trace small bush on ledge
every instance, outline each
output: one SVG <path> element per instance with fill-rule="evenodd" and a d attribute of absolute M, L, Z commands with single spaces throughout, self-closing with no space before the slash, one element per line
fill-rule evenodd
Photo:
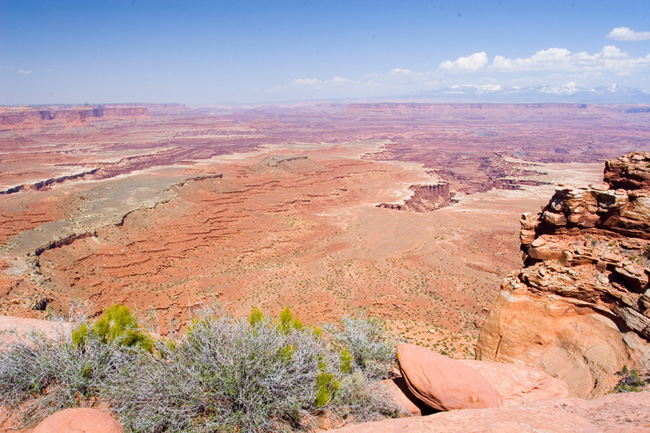
<path fill-rule="evenodd" d="M 30 408 L 25 421 L 37 421 L 56 409 L 91 404 L 95 399 L 107 402 L 129 432 L 251 432 L 284 431 L 309 428 L 314 415 L 326 409 L 343 418 L 362 421 L 398 415 L 398 410 L 386 395 L 380 382 L 394 361 L 394 348 L 385 339 L 381 322 L 364 318 L 342 320 L 338 327 L 327 327 L 329 333 L 304 325 L 286 308 L 277 320 L 268 317 L 256 308 L 248 318 L 237 319 L 208 308 L 196 316 L 183 336 L 154 340 L 138 329 L 137 323 L 125 306 L 113 306 L 96 323 L 83 325 L 74 332 L 72 339 L 52 342 L 35 335 L 0 354 L 0 401 L 5 407 L 24 410 L 26 402 Z"/>
<path fill-rule="evenodd" d="M 617 393 L 624 392 L 640 392 L 644 390 L 647 385 L 645 381 L 641 379 L 637 370 L 635 369 L 628 370 L 627 366 L 624 366 L 620 374 L 622 376 L 620 380 L 613 391 Z"/>

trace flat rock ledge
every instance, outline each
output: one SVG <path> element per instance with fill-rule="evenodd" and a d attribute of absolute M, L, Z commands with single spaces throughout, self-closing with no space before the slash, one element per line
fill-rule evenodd
<path fill-rule="evenodd" d="M 515 406 L 506 406 L 483 409 L 466 409 L 437 413 L 429 416 L 393 419 L 348 426 L 328 432 L 332 433 L 416 433 L 425 432 L 448 433 L 536 433 L 543 432 L 566 433 L 603 433 L 607 432 L 628 433 L 646 433 L 650 431 L 650 393 L 645 392 L 637 393 L 611 394 L 592 400 L 585 400 L 578 398 L 555 398 L 530 402 Z"/>

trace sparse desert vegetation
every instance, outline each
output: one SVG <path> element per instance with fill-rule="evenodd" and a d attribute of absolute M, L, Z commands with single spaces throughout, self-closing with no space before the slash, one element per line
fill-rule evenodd
<path fill-rule="evenodd" d="M 22 420 L 28 426 L 59 409 L 103 403 L 108 405 L 129 432 L 206 432 L 227 431 L 246 432 L 279 431 L 313 428 L 320 413 L 351 421 L 365 421 L 399 415 L 399 410 L 388 396 L 382 385 L 395 363 L 395 343 L 381 321 L 365 317 L 345 318 L 323 330 L 304 325 L 286 308 L 277 320 L 255 310 L 247 317 L 236 319 L 214 307 L 206 308 L 196 313 L 184 334 L 158 338 L 149 337 L 136 323 L 125 306 L 114 306 L 93 323 L 80 323 L 70 338 L 60 334 L 54 341 L 34 332 L 0 351 L 0 393 L 3 407 L 19 412 Z"/>
<path fill-rule="evenodd" d="M 81 299 L 98 315 L 116 301 L 134 309 L 153 310 L 176 330 L 188 317 L 189 307 L 214 299 L 228 305 L 234 315 L 246 314 L 255 305 L 277 315 L 286 304 L 300 310 L 307 323 L 317 325 L 363 308 L 380 317 L 405 338 L 460 358 L 474 356 L 473 343 L 506 273 L 520 265 L 517 215 L 543 205 L 556 182 L 589 183 L 600 181 L 602 165 L 588 163 L 618 153 L 618 148 L 643 145 L 647 130 L 627 127 L 641 123 L 647 114 L 613 112 L 606 107 L 569 105 L 548 106 L 403 104 L 358 104 L 267 108 L 229 112 L 174 107 L 147 107 L 148 117 L 129 117 L 129 109 L 75 123 L 65 117 L 12 123 L 0 132 L 0 189 L 13 192 L 1 195 L 0 207 L 0 314 L 42 318 L 64 313 L 72 300 Z M 446 181 L 457 203 L 431 212 L 377 208 L 378 203 L 405 204 L 415 186 L 437 185 Z M 67 178 L 71 173 L 94 171 L 81 177 Z M 593 130 L 608 131 L 594 139 Z"/>
<path fill-rule="evenodd" d="M 641 378 L 637 369 L 628 369 L 627 366 L 624 366 L 620 373 L 621 378 L 620 379 L 613 391 L 617 393 L 624 392 L 640 392 L 646 389 L 647 383 L 643 378 Z"/>

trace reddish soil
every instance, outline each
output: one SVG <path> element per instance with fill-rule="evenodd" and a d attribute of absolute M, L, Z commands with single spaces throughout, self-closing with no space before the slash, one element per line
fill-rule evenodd
<path fill-rule="evenodd" d="M 245 314 L 255 305 L 273 313 L 289 304 L 305 322 L 319 323 L 364 309 L 387 320 L 403 336 L 460 356 L 470 355 L 480 325 L 506 273 L 521 266 L 518 214 L 545 203 L 556 182 L 595 183 L 602 179 L 600 159 L 614 157 L 632 148 L 648 151 L 650 134 L 645 113 L 625 113 L 622 107 L 383 104 L 379 105 L 272 107 L 225 112 L 214 109 L 191 110 L 181 106 L 155 106 L 147 112 L 114 110 L 81 119 L 72 115 L 16 118 L 0 122 L 0 289 L 0 313 L 34 317 L 67 312 L 71 302 L 83 302 L 96 315 L 113 302 L 123 302 L 138 309 L 155 312 L 163 331 L 180 326 L 194 307 L 214 300 L 236 314 Z M 384 202 L 407 211 L 376 207 Z"/>

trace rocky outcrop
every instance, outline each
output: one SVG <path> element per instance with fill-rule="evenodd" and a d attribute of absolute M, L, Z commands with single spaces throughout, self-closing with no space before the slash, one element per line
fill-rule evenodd
<path fill-rule="evenodd" d="M 648 286 L 650 271 L 650 153 L 634 152 L 606 163 L 604 185 L 575 188 L 559 187 L 549 203 L 538 215 L 524 214 L 522 218 L 521 242 L 526 267 L 509 275 L 502 284 L 501 294 L 481 330 L 476 349 L 477 359 L 532 364 L 567 382 L 573 395 L 587 397 L 601 395 L 611 390 L 619 378 L 617 374 L 626 366 L 644 371 L 650 368 L 650 290 Z"/>
<path fill-rule="evenodd" d="M 646 189 L 650 188 L 650 167 L 648 164 L 648 154 L 641 152 L 636 152 L 621 157 L 615 160 L 606 161 L 605 179 L 613 188 L 632 189 Z"/>
<path fill-rule="evenodd" d="M 56 412 L 45 419 L 35 428 L 34 433 L 123 433 L 123 430 L 119 423 L 109 415 L 95 409 L 85 408 L 73 408 L 63 410 Z"/>
<path fill-rule="evenodd" d="M 410 185 L 411 196 L 401 204 L 380 203 L 377 207 L 398 210 L 409 210 L 417 212 L 422 212 L 431 211 L 445 206 L 451 203 L 453 194 L 450 191 L 449 184 L 445 182 L 441 182 L 437 184 L 419 185 Z"/>
<path fill-rule="evenodd" d="M 534 433 L 543 432 L 566 433 L 602 433 L 606 432 L 629 433 L 647 432 L 650 425 L 650 393 L 611 394 L 594 400 L 583 400 L 579 398 L 561 398 L 541 400 L 515 406 L 481 409 L 468 409 L 434 414 L 429 416 L 392 419 L 344 427 L 330 432 L 335 433 L 391 433 L 404 432 L 415 433 L 426 432 L 449 433 Z"/>
<path fill-rule="evenodd" d="M 422 347 L 411 344 L 400 344 L 397 349 L 397 353 L 400 369 L 408 388 L 414 396 L 433 409 L 444 411 L 458 409 L 497 407 L 502 403 L 502 398 L 493 386 L 474 369 L 460 362 Z"/>

